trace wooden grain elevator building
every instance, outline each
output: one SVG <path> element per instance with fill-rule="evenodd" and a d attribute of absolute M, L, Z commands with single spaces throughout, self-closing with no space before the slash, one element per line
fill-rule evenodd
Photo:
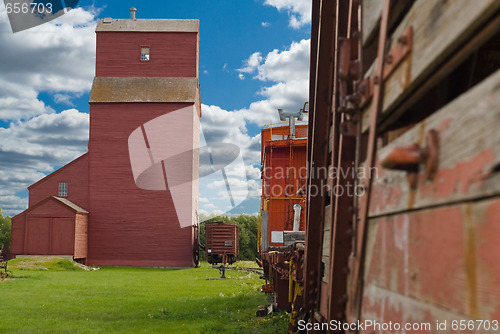
<path fill-rule="evenodd" d="M 106 18 L 99 20 L 96 30 L 96 72 L 90 96 L 90 130 L 88 152 L 29 187 L 29 208 L 12 219 L 12 253 L 19 255 L 70 255 L 92 265 L 107 265 L 181 267 L 192 266 L 194 251 L 197 247 L 198 199 L 198 154 L 201 111 L 198 78 L 199 20 L 147 20 Z"/>

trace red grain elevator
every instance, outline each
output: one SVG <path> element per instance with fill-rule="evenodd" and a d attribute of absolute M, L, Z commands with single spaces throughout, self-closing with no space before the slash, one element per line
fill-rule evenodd
<path fill-rule="evenodd" d="M 193 255 L 197 247 L 198 201 L 198 153 L 201 110 L 198 79 L 199 20 L 135 19 L 106 19 L 99 19 L 96 31 L 96 72 L 90 96 L 90 133 L 88 153 L 38 182 L 30 188 L 30 207 L 49 196 L 60 196 L 61 183 L 65 184 L 65 197 L 88 212 L 88 252 L 85 263 L 93 265 L 176 267 L 194 266 Z M 13 241 L 23 238 L 13 233 Z M 21 254 L 25 249 L 16 249 L 14 253 Z M 70 171 L 78 166 L 77 174 Z"/>

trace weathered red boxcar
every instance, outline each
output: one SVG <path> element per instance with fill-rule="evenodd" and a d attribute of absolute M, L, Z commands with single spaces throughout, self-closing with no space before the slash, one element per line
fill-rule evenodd
<path fill-rule="evenodd" d="M 219 263 L 226 264 L 231 264 L 235 262 L 239 254 L 239 226 L 233 223 L 228 223 L 220 221 L 222 222 L 209 222 L 205 224 L 205 249 L 207 260 L 210 264 L 215 264 Z"/>
<path fill-rule="evenodd" d="M 477 332 L 497 331 L 500 317 L 500 250 L 498 241 L 500 221 L 500 70 L 500 2 L 493 0 L 471 1 L 381 1 L 375 0 L 347 1 L 313 0 L 312 18 L 310 94 L 310 118 L 308 153 L 308 194 L 306 251 L 304 256 L 303 309 L 299 328 L 327 332 L 396 333 L 455 333 L 464 331 Z M 313 174 L 317 167 L 344 173 Z M 312 189 L 329 185 L 328 191 L 313 194 Z M 349 187 L 357 191 L 347 193 Z"/>

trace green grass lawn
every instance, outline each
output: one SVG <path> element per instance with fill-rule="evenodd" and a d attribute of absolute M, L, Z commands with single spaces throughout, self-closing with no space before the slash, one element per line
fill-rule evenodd
<path fill-rule="evenodd" d="M 175 270 L 106 267 L 96 271 L 86 271 L 73 265 L 67 260 L 51 260 L 37 265 L 33 260 L 16 259 L 9 262 L 9 267 L 14 275 L 14 279 L 0 282 L 0 333 L 285 333 L 288 319 L 285 313 L 258 319 L 255 314 L 258 305 L 266 304 L 266 296 L 259 291 L 262 283 L 257 274 L 230 270 L 226 271 L 227 280 L 206 280 L 219 277 L 219 271 L 205 263 L 199 268 Z"/>

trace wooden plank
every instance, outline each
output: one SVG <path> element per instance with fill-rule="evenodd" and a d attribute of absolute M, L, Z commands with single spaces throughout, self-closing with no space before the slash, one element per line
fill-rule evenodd
<path fill-rule="evenodd" d="M 363 6 L 362 16 L 363 30 L 363 44 L 366 44 L 368 41 L 373 39 L 376 35 L 377 30 L 380 24 L 380 18 L 382 11 L 383 5 L 383 1 L 377 0 L 363 0 L 362 6 Z"/>
<path fill-rule="evenodd" d="M 411 55 L 404 60 L 385 82 L 385 93 L 382 114 L 386 115 L 399 103 L 405 98 L 448 58 L 466 41 L 472 37 L 476 29 L 485 23 L 500 7 L 500 1 L 492 0 L 464 1 L 430 1 L 418 0 L 392 35 L 392 44 L 397 43 L 397 39 L 408 27 L 413 26 L 413 43 Z M 369 125 L 369 113 L 365 111 L 370 109 L 369 104 L 365 109 L 363 117 L 363 130 L 367 129 Z"/>
<path fill-rule="evenodd" d="M 373 193 L 369 216 L 380 216 L 410 210 L 492 196 L 500 194 L 500 131 L 498 131 L 500 124 L 500 71 L 497 72 L 405 133 L 378 152 L 376 176 L 373 181 Z M 423 172 L 419 172 L 419 181 L 416 189 L 410 189 L 406 177 L 406 172 L 382 169 L 379 162 L 396 147 L 404 147 L 416 142 L 425 147 L 425 135 L 431 128 L 439 132 L 440 142 L 439 169 L 433 181 L 424 180 Z"/>
<path fill-rule="evenodd" d="M 498 236 L 500 232 L 500 198 L 468 202 L 462 204 L 370 219 L 366 264 L 363 314 L 365 319 L 375 319 L 382 323 L 390 321 L 404 323 L 428 321 L 435 325 L 435 321 L 470 319 L 492 320 L 500 318 L 500 263 L 497 258 L 500 251 Z M 443 309 L 449 314 L 442 314 Z M 435 332 L 434 326 L 431 331 L 424 332 Z"/>
<path fill-rule="evenodd" d="M 378 35 L 378 30 L 380 26 L 380 21 L 383 5 L 383 1 L 379 0 L 363 0 L 362 4 L 363 8 L 362 14 L 363 34 L 363 44 L 365 47 L 375 39 Z M 408 8 L 412 6 L 413 0 L 404 0 L 402 1 L 392 1 L 390 11 L 390 15 L 388 24 L 389 30 L 390 30 L 405 12 Z"/>
<path fill-rule="evenodd" d="M 330 267 L 331 241 L 330 243 L 331 220 L 331 215 L 325 215 L 323 231 L 322 255 L 322 260 L 324 267 L 324 273 L 322 279 L 325 283 L 329 281 Z M 331 204 L 325 207 L 325 212 L 330 212 L 331 208 Z"/>

